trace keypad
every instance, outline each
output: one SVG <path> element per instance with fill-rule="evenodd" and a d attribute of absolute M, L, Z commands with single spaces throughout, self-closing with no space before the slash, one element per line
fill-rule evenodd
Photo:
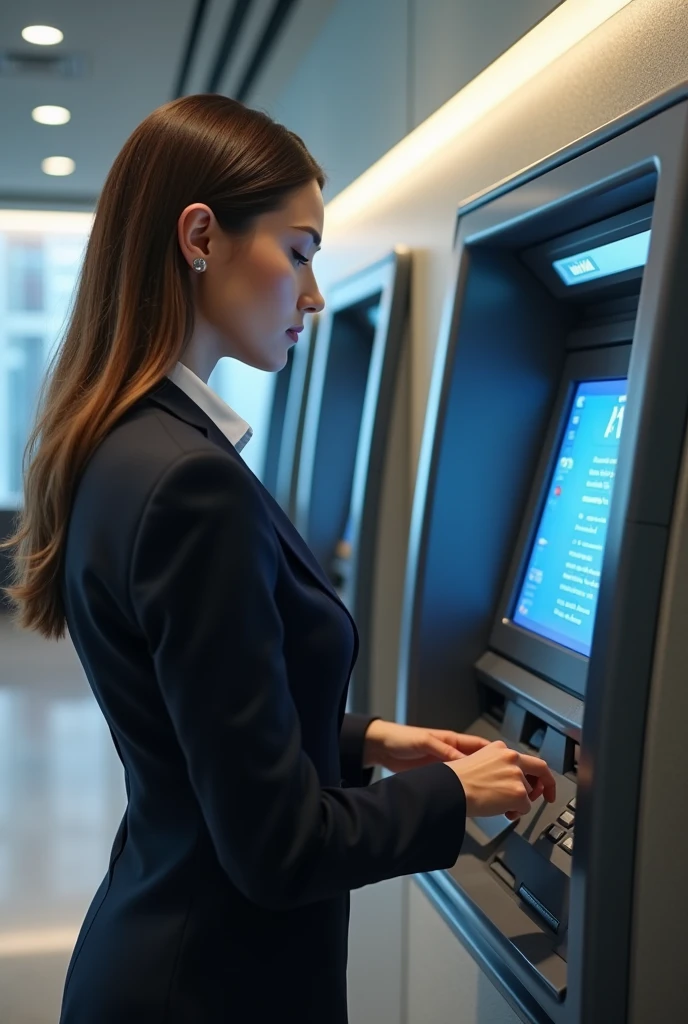
<path fill-rule="evenodd" d="M 566 828 L 570 828 L 574 823 L 575 819 L 575 815 L 571 810 L 566 810 L 559 815 L 559 823 Z"/>

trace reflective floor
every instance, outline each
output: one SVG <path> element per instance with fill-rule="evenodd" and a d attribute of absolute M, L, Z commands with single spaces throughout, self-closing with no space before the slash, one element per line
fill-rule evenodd
<path fill-rule="evenodd" d="M 67 963 L 84 913 L 107 868 L 109 850 L 124 807 L 123 774 L 107 730 L 70 642 L 52 643 L 16 629 L 0 612 L 0 1021 L 4 1024 L 56 1024 Z"/>

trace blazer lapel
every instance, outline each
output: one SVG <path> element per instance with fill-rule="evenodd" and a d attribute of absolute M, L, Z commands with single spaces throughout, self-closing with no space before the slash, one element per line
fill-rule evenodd
<path fill-rule="evenodd" d="M 246 473 L 251 471 L 229 440 L 206 413 L 168 378 L 146 396 L 150 400 L 175 416 L 200 430 L 210 440 L 240 462 Z M 323 569 L 306 543 L 281 507 L 266 488 L 259 481 L 276 530 L 282 542 L 309 572 L 322 589 L 326 591 L 346 612 L 353 623 L 349 610 L 340 598 Z"/>

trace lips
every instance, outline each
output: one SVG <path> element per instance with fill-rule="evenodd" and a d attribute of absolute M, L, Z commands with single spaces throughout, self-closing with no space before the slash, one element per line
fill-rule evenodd
<path fill-rule="evenodd" d="M 301 326 L 299 327 L 291 328 L 286 331 L 286 335 L 287 334 L 294 344 L 298 341 L 298 336 L 304 328 Z"/>

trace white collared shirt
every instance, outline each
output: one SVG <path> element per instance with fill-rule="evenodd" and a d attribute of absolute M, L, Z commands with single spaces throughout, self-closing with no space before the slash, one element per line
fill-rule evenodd
<path fill-rule="evenodd" d="M 215 424 L 235 448 L 240 453 L 253 435 L 253 429 L 191 370 L 179 361 L 167 377 L 186 394 Z"/>

